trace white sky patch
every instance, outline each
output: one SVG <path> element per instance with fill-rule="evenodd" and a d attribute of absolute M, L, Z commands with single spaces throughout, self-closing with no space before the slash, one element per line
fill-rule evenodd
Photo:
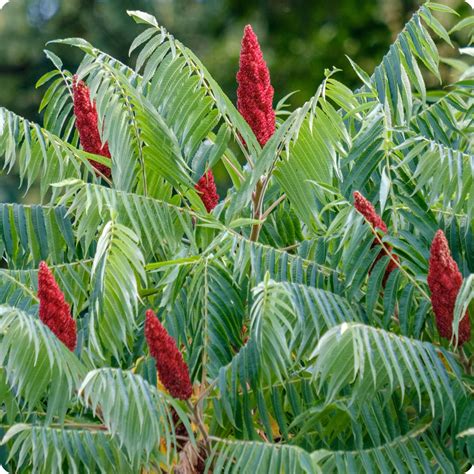
<path fill-rule="evenodd" d="M 470 8 L 474 8 L 474 0 L 466 0 L 466 2 L 472 7 Z M 1 2 L 1 0 L 0 0 L 0 4 Z"/>
<path fill-rule="evenodd" d="M 10 1 L 8 0 L 0 0 L 0 10 Z M 1 474 L 1 470 L 0 473 Z"/>

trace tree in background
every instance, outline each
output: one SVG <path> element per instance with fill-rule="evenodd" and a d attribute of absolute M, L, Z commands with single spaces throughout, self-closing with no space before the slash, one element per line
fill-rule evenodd
<path fill-rule="evenodd" d="M 141 8 L 151 12 L 179 39 L 193 47 L 230 97 L 235 99 L 235 76 L 238 65 L 239 43 L 243 26 L 249 22 L 253 25 L 265 50 L 278 100 L 292 91 L 301 91 L 293 99 L 295 105 L 300 105 L 315 89 L 323 77 L 325 68 L 335 66 L 343 69 L 339 77 L 350 85 L 354 85 L 357 79 L 346 59 L 347 54 L 365 69 L 371 72 L 419 2 L 415 0 L 383 0 L 378 2 L 369 0 L 321 0 L 316 2 L 304 0 L 284 0 L 245 2 L 237 0 L 167 0 L 163 1 L 143 0 L 12 0 L 0 13 L 0 103 L 8 107 L 14 106 L 17 111 L 28 118 L 35 119 L 41 93 L 33 88 L 34 82 L 50 67 L 43 53 L 44 44 L 53 37 L 82 37 L 121 60 L 125 60 L 128 46 L 139 30 L 128 24 L 123 12 L 131 8 Z M 69 57 L 63 58 L 66 66 L 74 70 L 81 56 L 71 50 Z M 461 6 L 461 0 L 446 2 L 453 7 Z M 461 15 L 467 15 L 468 4 L 460 8 Z"/>

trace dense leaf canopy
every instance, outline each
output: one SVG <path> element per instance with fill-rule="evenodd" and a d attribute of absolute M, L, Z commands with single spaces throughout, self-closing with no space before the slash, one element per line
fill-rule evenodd
<path fill-rule="evenodd" d="M 244 118 L 195 54 L 146 13 L 129 10 L 129 17 L 145 27 L 129 49 L 137 55 L 135 67 L 129 67 L 80 38 L 57 40 L 46 53 L 54 68 L 37 82 L 44 89 L 43 127 L 0 107 L 0 152 L 6 172 L 17 172 L 27 187 L 39 181 L 42 199 L 38 205 L 0 204 L 0 435 L 0 463 L 17 472 L 174 472 L 389 472 L 458 472 L 467 470 L 474 456 L 473 340 L 458 345 L 459 324 L 464 314 L 473 315 L 474 229 L 473 69 L 466 66 L 460 78 L 434 92 L 426 92 L 425 76 L 439 78 L 440 55 L 432 37 L 449 45 L 450 37 L 437 18 L 456 13 L 443 5 L 427 2 L 412 16 L 371 76 L 351 60 L 361 86 L 354 91 L 337 80 L 337 71 L 327 71 L 314 96 L 298 109 L 278 115 L 276 130 L 263 148 Z M 427 280 L 431 241 L 441 228 L 463 279 L 452 316 L 453 339 L 442 340 L 436 327 Z M 144 335 L 145 311 L 152 308 L 184 357 L 194 389 L 187 400 L 173 399 L 158 374 Z M 72 353 L 39 318 L 38 266 L 46 260 L 77 324 L 77 346 Z M 96 106 L 99 135 L 112 158 L 87 153 L 80 144 L 73 106 L 72 83 L 83 79 Z M 233 184 L 214 209 L 208 213 L 194 185 L 218 162 L 225 167 Z M 370 202 L 386 226 L 376 228 L 354 208 L 355 190 Z M 66 71 L 58 54 L 72 47 L 84 56 L 78 71 Z M 94 162 L 111 168 L 111 177 L 96 170 Z M 472 17 L 458 23 L 454 30 L 472 27 Z"/>

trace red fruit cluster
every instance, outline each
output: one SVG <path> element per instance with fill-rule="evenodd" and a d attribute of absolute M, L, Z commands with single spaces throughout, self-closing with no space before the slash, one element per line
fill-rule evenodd
<path fill-rule="evenodd" d="M 205 206 L 207 211 L 210 212 L 215 208 L 219 201 L 219 196 L 217 193 L 215 182 L 213 174 L 211 170 L 210 170 L 202 176 L 199 180 L 195 187 L 199 194 Z"/>
<path fill-rule="evenodd" d="M 386 225 L 382 219 L 377 213 L 373 205 L 356 190 L 353 195 L 354 197 L 354 205 L 357 211 L 364 216 L 364 217 L 374 228 L 378 228 L 385 233 L 388 230 Z M 382 284 L 384 288 L 390 273 L 398 267 L 391 257 L 387 266 L 383 279 Z M 391 247 L 385 243 L 387 250 L 383 249 L 381 251 L 378 255 L 373 265 L 374 266 L 380 258 L 386 255 L 391 256 Z M 378 245 L 378 241 L 374 241 L 372 246 Z M 396 255 L 392 257 L 398 262 L 398 258 Z"/>
<path fill-rule="evenodd" d="M 356 190 L 353 195 L 354 197 L 354 205 L 357 211 L 364 216 L 364 217 L 374 228 L 378 228 L 384 232 L 387 232 L 387 226 L 375 210 L 375 209 L 371 203 Z"/>
<path fill-rule="evenodd" d="M 183 448 L 186 442 L 185 438 L 188 438 L 189 436 L 186 428 L 175 409 L 171 408 L 172 417 L 172 421 L 174 426 L 175 434 L 177 438 L 177 446 L 181 449 Z"/>
<path fill-rule="evenodd" d="M 192 385 L 190 380 L 189 371 L 180 351 L 177 347 L 175 341 L 168 333 L 162 325 L 152 310 L 147 310 L 145 324 L 145 335 L 150 352 L 155 360 L 159 378 L 164 386 L 172 396 L 178 399 L 185 400 L 190 398 L 192 393 Z"/>
<path fill-rule="evenodd" d="M 442 230 L 438 230 L 436 233 L 431 245 L 429 264 L 429 270 L 427 279 L 431 294 L 431 301 L 436 320 L 436 324 L 440 335 L 446 339 L 451 340 L 453 333 L 452 328 L 456 298 L 462 284 L 462 276 L 454 259 L 452 258 L 447 240 Z M 470 339 L 471 328 L 468 310 L 459 323 L 458 332 L 458 345 L 460 346 Z"/>
<path fill-rule="evenodd" d="M 79 133 L 80 141 L 83 148 L 86 152 L 92 153 L 109 158 L 111 157 L 108 144 L 102 144 L 98 127 L 98 116 L 95 104 L 90 99 L 90 93 L 88 88 L 83 81 L 78 81 L 74 77 L 73 84 L 73 91 L 74 111 L 76 122 L 76 127 Z M 91 164 L 106 177 L 111 177 L 111 169 L 93 160 L 90 160 Z"/>
<path fill-rule="evenodd" d="M 265 144 L 273 134 L 275 130 L 275 113 L 272 106 L 274 90 L 270 82 L 270 76 L 268 68 L 264 60 L 257 38 L 250 25 L 246 25 L 243 36 L 239 62 L 240 68 L 237 74 L 238 87 L 237 92 L 238 101 L 237 102 L 238 110 L 250 126 L 261 146 Z"/>
<path fill-rule="evenodd" d="M 76 323 L 71 315 L 70 308 L 51 271 L 43 260 L 39 265 L 38 282 L 39 312 L 40 319 L 56 336 L 69 350 L 74 351 L 77 339 L 76 327 Z"/>

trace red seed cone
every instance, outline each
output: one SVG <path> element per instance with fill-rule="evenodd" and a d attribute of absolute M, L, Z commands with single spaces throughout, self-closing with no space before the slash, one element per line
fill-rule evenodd
<path fill-rule="evenodd" d="M 431 301 L 436 320 L 436 324 L 440 335 L 450 341 L 453 335 L 452 328 L 456 298 L 462 284 L 462 276 L 454 259 L 452 258 L 447 240 L 442 230 L 438 230 L 431 244 L 429 264 L 429 270 L 427 279 L 431 294 Z M 460 346 L 470 339 L 471 328 L 468 310 L 459 323 L 458 332 L 458 345 Z"/>
<path fill-rule="evenodd" d="M 39 266 L 38 281 L 39 313 L 40 320 L 44 323 L 69 350 L 74 351 L 76 346 L 77 337 L 75 320 L 71 316 L 70 308 L 51 271 L 47 266 L 46 262 L 42 261 Z"/>
<path fill-rule="evenodd" d="M 178 399 L 185 400 L 190 398 L 192 393 L 192 385 L 190 379 L 188 367 L 183 358 L 181 353 L 177 347 L 175 341 L 168 333 L 162 325 L 152 310 L 146 310 L 145 335 L 150 352 L 155 360 L 159 378 L 162 383 L 172 396 Z"/>
<path fill-rule="evenodd" d="M 103 156 L 109 158 L 111 157 L 108 144 L 102 144 L 98 127 L 98 117 L 95 104 L 90 99 L 89 89 L 83 81 L 77 81 L 74 76 L 73 83 L 73 92 L 74 112 L 76 120 L 76 127 L 79 133 L 80 141 L 83 149 L 87 152 Z M 106 176 L 110 178 L 111 174 L 111 169 L 93 160 L 90 160 L 92 166 Z"/>
<path fill-rule="evenodd" d="M 219 196 L 217 193 L 215 182 L 213 174 L 211 170 L 210 170 L 202 176 L 199 180 L 195 187 L 199 194 L 205 206 L 207 211 L 210 212 L 215 208 L 219 201 Z"/>
<path fill-rule="evenodd" d="M 377 213 L 371 203 L 356 190 L 353 195 L 354 197 L 354 205 L 357 211 L 364 216 L 364 217 L 374 228 L 378 228 L 385 233 L 388 230 L 386 225 L 382 219 Z M 385 287 L 388 278 L 391 272 L 397 268 L 396 263 L 391 259 L 390 259 L 385 272 L 382 283 L 383 287 Z M 385 244 L 388 250 L 382 249 L 373 264 L 372 269 L 379 259 L 386 255 L 391 256 L 391 246 Z M 371 246 L 380 245 L 376 240 Z M 394 254 L 393 258 L 398 262 L 398 257 Z"/>
<path fill-rule="evenodd" d="M 273 134 L 275 130 L 275 113 L 272 106 L 274 90 L 270 82 L 270 74 L 267 66 L 264 60 L 257 37 L 253 31 L 251 25 L 246 25 L 242 42 L 239 62 L 240 68 L 237 74 L 238 89 L 237 90 L 237 102 L 238 110 L 250 126 L 261 146 L 265 144 Z"/>

